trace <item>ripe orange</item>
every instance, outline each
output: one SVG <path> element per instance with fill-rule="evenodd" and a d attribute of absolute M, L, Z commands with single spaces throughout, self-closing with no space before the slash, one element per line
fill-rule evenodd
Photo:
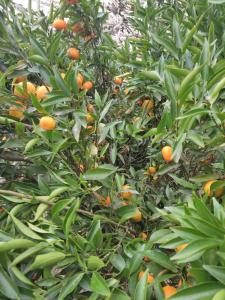
<path fill-rule="evenodd" d="M 80 1 L 78 0 L 66 0 L 67 4 L 74 5 L 72 4 L 76 4 Z"/>
<path fill-rule="evenodd" d="M 138 223 L 142 221 L 142 215 L 139 209 L 137 209 L 133 217 L 132 216 L 132 220 L 136 223 Z"/>
<path fill-rule="evenodd" d="M 25 76 L 19 76 L 15 79 L 15 83 L 18 83 L 23 82 L 27 79 L 26 78 Z"/>
<path fill-rule="evenodd" d="M 25 99 L 29 98 L 30 93 L 31 94 L 35 94 L 36 92 L 36 88 L 34 84 L 30 82 L 27 82 L 25 85 L 25 89 L 22 87 L 24 86 L 23 82 L 19 82 L 21 83 L 16 84 L 14 88 L 14 95 L 20 98 L 24 98 Z"/>
<path fill-rule="evenodd" d="M 72 59 L 74 60 L 78 60 L 80 57 L 80 53 L 78 49 L 74 48 L 69 48 L 67 52 L 68 56 Z"/>
<path fill-rule="evenodd" d="M 111 204 L 111 200 L 109 195 L 105 198 L 102 197 L 102 199 L 100 199 L 100 204 L 105 207 L 109 207 Z"/>
<path fill-rule="evenodd" d="M 72 30 L 74 33 L 79 33 L 83 31 L 84 30 L 83 25 L 84 24 L 78 23 L 77 23 L 73 25 Z"/>
<path fill-rule="evenodd" d="M 189 245 L 188 243 L 185 243 L 181 245 L 176 248 L 175 250 L 178 254 L 179 251 L 181 251 Z"/>
<path fill-rule="evenodd" d="M 156 167 L 149 167 L 148 170 L 148 174 L 153 175 L 151 174 L 155 174 L 157 170 L 156 171 Z"/>
<path fill-rule="evenodd" d="M 148 237 L 146 232 L 141 232 L 140 235 L 139 235 L 142 240 L 145 241 L 147 240 L 147 236 Z"/>
<path fill-rule="evenodd" d="M 203 188 L 205 193 L 209 196 L 212 196 L 213 194 L 214 193 L 216 197 L 218 197 L 222 196 L 224 192 L 224 188 L 223 187 L 219 188 L 218 188 L 214 191 L 212 192 L 210 189 L 211 185 L 215 182 L 217 182 L 217 180 L 210 180 L 206 182 Z"/>
<path fill-rule="evenodd" d="M 154 112 L 153 111 L 149 111 L 148 114 L 149 117 L 154 117 Z"/>
<path fill-rule="evenodd" d="M 56 122 L 53 118 L 48 116 L 45 116 L 41 118 L 39 122 L 39 126 L 44 130 L 49 131 L 54 130 L 56 126 Z"/>
<path fill-rule="evenodd" d="M 121 189 L 124 191 L 122 192 L 121 193 L 121 197 L 124 199 L 130 200 L 132 196 L 132 192 L 130 191 L 126 191 L 130 189 L 130 186 L 128 185 L 123 185 Z"/>
<path fill-rule="evenodd" d="M 148 274 L 147 277 L 147 283 L 149 283 L 149 284 L 153 282 L 154 280 L 154 276 L 150 274 Z M 140 271 L 142 272 L 139 272 L 138 278 L 139 280 L 143 277 L 145 272 L 144 271 Z"/>
<path fill-rule="evenodd" d="M 43 85 L 38 87 L 37 86 L 36 95 L 37 99 L 40 101 L 47 98 L 47 94 L 50 92 L 51 88 L 52 87 L 48 87 L 47 89 L 47 87 Z"/>
<path fill-rule="evenodd" d="M 85 165 L 81 164 L 79 166 L 80 173 L 81 171 L 83 174 L 84 170 L 84 166 Z"/>
<path fill-rule="evenodd" d="M 88 81 L 84 83 L 82 87 L 84 90 L 89 90 L 93 88 L 93 83 L 90 81 Z"/>
<path fill-rule="evenodd" d="M 144 102 L 142 104 L 142 109 L 145 110 L 149 111 L 149 110 L 153 109 L 154 105 L 154 102 L 153 101 L 148 99 L 149 100 L 144 100 Z"/>
<path fill-rule="evenodd" d="M 78 87 L 81 88 L 82 88 L 83 83 L 84 79 L 84 77 L 79 73 L 78 73 L 76 78 Z"/>
<path fill-rule="evenodd" d="M 52 25 L 54 29 L 55 28 L 57 30 L 65 30 L 67 29 L 67 25 L 66 21 L 65 21 L 62 19 L 58 19 L 54 20 L 54 21 Z"/>
<path fill-rule="evenodd" d="M 118 85 L 121 85 L 123 82 L 123 78 L 119 77 L 115 77 L 114 79 L 114 83 Z"/>
<path fill-rule="evenodd" d="M 3 207 L 0 207 L 0 213 L 3 213 L 5 210 Z"/>
<path fill-rule="evenodd" d="M 95 127 L 90 125 L 89 125 L 85 128 L 88 130 L 89 134 L 91 134 L 95 132 Z"/>
<path fill-rule="evenodd" d="M 113 93 L 114 95 L 119 94 L 120 90 L 119 87 L 115 87 L 115 90 L 114 88 Z"/>
<path fill-rule="evenodd" d="M 89 113 L 86 115 L 86 121 L 89 123 L 93 123 L 95 120 L 93 116 Z"/>
<path fill-rule="evenodd" d="M 88 105 L 87 103 L 87 110 L 89 113 L 93 113 L 94 111 L 94 106 L 93 105 L 89 103 Z"/>
<path fill-rule="evenodd" d="M 172 147 L 168 146 L 166 146 L 162 148 L 162 155 L 164 160 L 168 162 L 170 162 L 172 159 Z"/>
<path fill-rule="evenodd" d="M 163 288 L 164 295 L 166 299 L 170 297 L 176 293 L 177 291 L 177 289 L 175 287 L 168 285 L 164 287 Z"/>
<path fill-rule="evenodd" d="M 91 34 L 90 34 L 84 37 L 84 39 L 87 43 L 88 42 L 95 38 L 95 34 L 93 33 Z"/>
<path fill-rule="evenodd" d="M 24 115 L 23 113 L 26 108 L 26 106 L 22 105 L 22 103 L 18 101 L 16 103 L 20 105 L 16 106 L 15 105 L 10 107 L 9 110 L 9 115 L 18 119 L 21 120 L 23 119 Z"/>
<path fill-rule="evenodd" d="M 144 256 L 143 260 L 146 262 L 150 262 L 150 260 L 148 256 Z"/>

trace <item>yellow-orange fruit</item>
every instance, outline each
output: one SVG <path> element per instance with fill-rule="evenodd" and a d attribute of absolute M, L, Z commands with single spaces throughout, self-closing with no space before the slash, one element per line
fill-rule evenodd
<path fill-rule="evenodd" d="M 148 174 L 153 175 L 151 174 L 155 174 L 157 170 L 155 169 L 157 168 L 152 166 L 148 168 Z"/>
<path fill-rule="evenodd" d="M 37 87 L 36 94 L 36 96 L 39 101 L 47 98 L 47 94 L 51 91 L 51 87 L 46 88 L 48 87 L 45 86 L 44 85 Z"/>
<path fill-rule="evenodd" d="M 154 102 L 153 101 L 148 99 L 149 100 L 144 100 L 144 102 L 142 104 L 142 109 L 145 110 L 149 111 L 149 110 L 153 109 L 154 105 Z"/>
<path fill-rule="evenodd" d="M 89 113 L 93 113 L 94 111 L 94 106 L 93 105 L 89 103 L 88 105 L 87 103 L 87 110 Z"/>
<path fill-rule="evenodd" d="M 90 81 L 88 81 L 84 83 L 82 87 L 84 90 L 91 90 L 93 87 L 93 83 Z"/>
<path fill-rule="evenodd" d="M 148 114 L 149 117 L 154 117 L 154 112 L 153 111 L 149 111 Z"/>
<path fill-rule="evenodd" d="M 177 291 L 178 290 L 174 287 L 169 285 L 163 287 L 163 292 L 166 299 L 170 297 L 176 293 Z"/>
<path fill-rule="evenodd" d="M 78 87 L 81 88 L 82 88 L 83 83 L 84 79 L 84 77 L 79 73 L 76 78 Z"/>
<path fill-rule="evenodd" d="M 206 182 L 203 188 L 205 193 L 209 196 L 212 196 L 213 194 L 217 197 L 218 197 L 222 196 L 224 192 L 224 188 L 223 187 L 219 188 L 218 187 L 215 191 L 211 191 L 211 185 L 215 182 L 217 182 L 217 180 L 210 180 Z"/>
<path fill-rule="evenodd" d="M 80 172 L 84 172 L 84 165 L 82 164 L 80 164 L 79 167 Z"/>
<path fill-rule="evenodd" d="M 93 123 L 95 120 L 93 116 L 89 113 L 86 115 L 86 121 L 89 123 Z"/>
<path fill-rule="evenodd" d="M 83 25 L 84 24 L 78 23 L 77 23 L 73 25 L 72 30 L 74 33 L 79 33 L 83 31 L 84 30 Z"/>
<path fill-rule="evenodd" d="M 103 198 L 99 200 L 101 205 L 105 207 L 109 207 L 111 204 L 111 200 L 109 194 L 106 198 L 102 197 Z"/>
<path fill-rule="evenodd" d="M 147 236 L 148 237 L 146 232 L 141 232 L 139 236 L 140 236 L 140 237 L 143 241 L 147 240 Z"/>
<path fill-rule="evenodd" d="M 142 215 L 139 209 L 138 208 L 132 218 L 133 222 L 137 223 L 141 222 L 142 218 Z"/>
<path fill-rule="evenodd" d="M 19 82 L 21 83 L 16 84 L 14 88 L 14 95 L 20 98 L 24 98 L 25 99 L 29 98 L 30 93 L 31 94 L 35 94 L 36 92 L 36 88 L 34 84 L 30 82 L 27 82 L 25 85 L 25 90 L 23 87 L 23 82 Z"/>
<path fill-rule="evenodd" d="M 164 160 L 168 162 L 170 162 L 172 159 L 172 147 L 168 146 L 166 146 L 162 148 L 162 155 Z"/>
<path fill-rule="evenodd" d="M 128 185 L 123 185 L 121 189 L 124 191 L 122 192 L 121 193 L 121 197 L 124 199 L 130 200 L 132 196 L 132 192 L 130 191 L 126 191 L 130 189 L 130 186 Z"/>
<path fill-rule="evenodd" d="M 56 122 L 53 118 L 48 116 L 45 116 L 41 118 L 39 122 L 39 126 L 44 130 L 49 131 L 54 130 L 56 126 Z"/>
<path fill-rule="evenodd" d="M 153 282 L 154 280 L 154 276 L 150 274 L 148 274 L 147 277 L 147 283 L 149 283 L 149 284 Z M 139 280 L 143 277 L 145 272 L 144 271 L 140 271 L 142 272 L 139 272 L 138 278 Z"/>
<path fill-rule="evenodd" d="M 60 76 L 61 74 L 62 79 L 64 79 L 66 75 L 65 73 L 61 73 Z"/>
<path fill-rule="evenodd" d="M 3 207 L 0 207 L 0 213 L 3 213 L 5 210 Z"/>
<path fill-rule="evenodd" d="M 124 91 L 125 95 L 127 96 L 129 93 L 129 89 L 127 87 Z"/>
<path fill-rule="evenodd" d="M 55 28 L 57 30 L 65 30 L 67 29 L 67 25 L 66 21 L 65 21 L 62 19 L 58 19 L 54 20 L 54 21 L 52 25 L 54 29 Z"/>
<path fill-rule="evenodd" d="M 78 49 L 74 48 L 69 48 L 67 52 L 68 56 L 72 59 L 74 60 L 78 60 L 80 57 L 80 53 Z"/>
<path fill-rule="evenodd" d="M 150 262 L 150 260 L 148 256 L 144 256 L 143 260 L 146 262 Z"/>
<path fill-rule="evenodd" d="M 187 243 L 185 243 L 181 245 L 176 248 L 175 250 L 177 253 L 181 251 L 186 248 L 189 244 Z"/>
<path fill-rule="evenodd" d="M 26 78 L 25 76 L 19 76 L 15 79 L 15 83 L 18 83 L 23 82 L 27 79 Z"/>
<path fill-rule="evenodd" d="M 15 105 L 10 107 L 9 110 L 9 115 L 18 119 L 21 120 L 23 119 L 24 115 L 23 113 L 26 108 L 26 106 L 22 105 L 21 102 L 17 101 L 17 103 L 20 105 L 16 106 Z"/>
<path fill-rule="evenodd" d="M 123 82 L 123 78 L 119 77 L 115 77 L 114 79 L 114 83 L 118 85 L 121 85 Z"/>
<path fill-rule="evenodd" d="M 114 95 L 119 94 L 120 90 L 119 87 L 117 87 L 113 90 L 113 94 L 116 94 Z"/>

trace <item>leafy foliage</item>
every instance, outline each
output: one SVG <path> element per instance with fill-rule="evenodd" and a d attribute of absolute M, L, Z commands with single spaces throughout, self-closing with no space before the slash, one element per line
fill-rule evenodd
<path fill-rule="evenodd" d="M 0 297 L 6 299 L 111 299 L 138 300 L 166 298 L 164 286 L 174 286 L 178 290 L 170 299 L 194 300 L 211 299 L 223 299 L 225 286 L 225 250 L 224 169 L 225 163 L 224 146 L 225 130 L 224 91 L 224 1 L 173 1 L 166 3 L 153 0 L 146 1 L 146 6 L 142 6 L 138 0 L 133 4 L 129 22 L 138 34 L 118 46 L 102 28 L 107 17 L 99 1 L 81 0 L 71 5 L 64 0 L 56 7 L 52 5 L 49 16 L 20 9 L 16 11 L 11 0 L 3 0 L 0 4 L 0 97 L 1 105 L 0 174 L 1 178 L 0 201 L 0 253 Z M 66 21 L 66 30 L 56 30 L 52 24 L 57 18 Z M 171 146 L 172 155 L 164 160 L 161 151 L 164 146 Z M 73 60 L 68 50 L 75 47 L 80 56 Z M 154 277 L 153 283 L 148 280 L 149 273 Z"/>

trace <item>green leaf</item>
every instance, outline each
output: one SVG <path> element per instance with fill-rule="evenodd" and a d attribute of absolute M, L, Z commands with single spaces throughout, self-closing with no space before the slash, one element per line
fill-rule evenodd
<path fill-rule="evenodd" d="M 170 300 L 212 300 L 212 298 L 218 291 L 224 287 L 224 286 L 218 283 L 214 282 L 208 282 L 206 283 L 200 284 L 190 288 L 187 288 L 177 292 L 174 296 L 170 297 Z"/>
<path fill-rule="evenodd" d="M 215 294 L 215 295 L 212 300 L 224 300 L 225 298 L 225 289 L 223 289 L 221 290 Z"/>
<path fill-rule="evenodd" d="M 160 77 L 158 73 L 155 71 L 143 71 L 138 74 L 140 78 L 146 79 L 154 81 L 160 81 Z"/>
<path fill-rule="evenodd" d="M 1 242 L 0 243 L 0 252 L 3 252 L 13 250 L 11 249 L 29 248 L 35 245 L 35 243 L 33 241 L 25 239 L 10 239 L 12 240 Z"/>
<path fill-rule="evenodd" d="M 64 299 L 70 294 L 75 291 L 77 287 L 82 279 L 84 275 L 84 273 L 77 273 L 77 274 L 73 276 L 66 279 L 63 287 L 58 297 L 58 300 L 62 300 Z"/>
<path fill-rule="evenodd" d="M 96 270 L 96 271 L 104 267 L 105 265 L 103 261 L 97 256 L 90 256 L 88 259 L 87 263 L 88 267 L 88 269 L 92 271 Z"/>
<path fill-rule="evenodd" d="M 185 188 L 189 189 L 193 189 L 194 190 L 198 188 L 197 186 L 181 178 L 180 178 L 173 174 L 169 174 L 170 177 L 173 178 L 176 183 L 184 187 Z"/>
<path fill-rule="evenodd" d="M 176 272 L 176 268 L 174 264 L 174 263 L 171 262 L 169 257 L 164 253 L 160 251 L 154 250 L 147 250 L 142 252 L 143 256 L 146 256 L 150 258 L 150 260 L 151 260 L 163 267 L 167 269 L 173 271 L 171 272 Z"/>
<path fill-rule="evenodd" d="M 28 227 L 21 222 L 21 221 L 11 214 L 10 213 L 10 218 L 11 216 L 12 220 L 20 232 L 26 236 L 28 236 L 30 238 L 37 240 L 43 240 L 41 239 L 43 238 L 38 235 Z"/>
<path fill-rule="evenodd" d="M 132 300 L 147 300 L 147 280 L 148 270 L 146 270 L 142 278 L 139 280 L 135 290 L 134 297 L 133 295 Z"/>
<path fill-rule="evenodd" d="M 183 148 L 183 144 L 186 138 L 186 134 L 184 133 L 185 134 L 181 134 L 178 138 L 178 139 L 175 143 L 173 148 L 173 152 L 172 157 L 175 162 L 175 163 L 179 162 L 180 158 L 182 154 Z"/>
<path fill-rule="evenodd" d="M 220 266 L 208 265 L 203 265 L 203 268 L 215 278 L 220 282 L 225 285 L 225 267 Z"/>
<path fill-rule="evenodd" d="M 95 169 L 89 170 L 84 174 L 84 178 L 87 180 L 103 180 L 107 178 L 109 176 L 116 172 L 116 170 L 118 169 L 111 165 L 101 165 L 101 166 Z"/>
<path fill-rule="evenodd" d="M 197 77 L 201 72 L 204 66 L 205 65 L 199 65 L 201 66 L 196 66 L 183 80 L 181 83 L 180 87 L 178 91 L 178 98 L 180 101 L 182 105 L 184 101 L 185 101 L 187 97 L 193 88 L 194 84 L 196 83 L 196 79 Z"/>
<path fill-rule="evenodd" d="M 42 57 L 43 56 L 37 55 L 33 55 L 29 57 L 29 60 L 36 63 L 43 65 L 48 66 L 49 63 L 47 59 Z"/>
<path fill-rule="evenodd" d="M 2 294 L 6 297 L 10 299 L 20 299 L 20 297 L 18 289 L 16 285 L 12 279 L 11 281 L 11 279 L 8 275 L 4 270 L 0 264 L 0 290 L 1 294 Z"/>
<path fill-rule="evenodd" d="M 218 97 L 220 92 L 225 86 L 225 78 L 222 79 L 214 86 L 210 92 L 209 97 L 209 101 L 211 105 L 216 101 Z"/>
<path fill-rule="evenodd" d="M 92 291 L 100 295 L 104 296 L 108 296 L 110 295 L 110 291 L 106 282 L 102 276 L 99 273 L 95 272 L 94 272 L 91 279 L 90 287 Z"/>
<path fill-rule="evenodd" d="M 102 111 L 99 118 L 99 122 L 101 122 L 101 121 L 105 116 L 110 108 L 112 104 L 113 100 L 112 100 L 108 102 Z"/>
<path fill-rule="evenodd" d="M 25 284 L 32 286 L 34 286 L 34 284 L 21 272 L 18 268 L 14 266 L 14 267 L 11 268 L 14 274 L 17 278 L 18 279 Z"/>
<path fill-rule="evenodd" d="M 126 265 L 125 261 L 121 255 L 118 254 L 114 254 L 110 257 L 110 261 L 113 266 L 118 270 L 121 272 L 123 271 Z"/>
<path fill-rule="evenodd" d="M 43 244 L 44 243 L 39 243 L 39 244 L 35 246 L 28 249 L 17 256 L 15 258 L 11 264 L 11 266 L 14 266 L 18 264 L 27 258 L 37 253 L 42 250 L 46 247 L 48 246 Z"/>
<path fill-rule="evenodd" d="M 31 270 L 42 268 L 46 268 L 46 267 L 57 263 L 61 261 L 65 258 L 65 254 L 61 252 L 54 251 L 52 252 L 48 252 L 50 253 L 43 254 L 36 256 L 35 260 L 34 261 L 30 267 Z"/>

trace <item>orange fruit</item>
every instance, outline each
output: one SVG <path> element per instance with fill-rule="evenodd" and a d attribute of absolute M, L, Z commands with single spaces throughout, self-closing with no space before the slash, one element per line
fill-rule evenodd
<path fill-rule="evenodd" d="M 142 215 L 139 209 L 137 209 L 133 217 L 132 216 L 132 220 L 136 223 L 138 223 L 142 221 Z"/>
<path fill-rule="evenodd" d="M 149 111 L 148 114 L 149 117 L 154 117 L 154 112 L 153 111 Z"/>
<path fill-rule="evenodd" d="M 151 167 L 153 166 L 149 167 L 147 172 L 149 173 L 147 174 L 153 175 L 151 174 L 155 174 L 157 170 L 156 171 L 156 167 Z"/>
<path fill-rule="evenodd" d="M 19 76 L 15 79 L 15 83 L 18 83 L 23 82 L 27 79 L 26 78 L 25 76 Z"/>
<path fill-rule="evenodd" d="M 24 114 L 23 113 L 26 108 L 25 106 L 20 103 L 22 102 L 17 101 L 18 105 L 19 104 L 21 105 L 15 106 L 15 105 L 10 107 L 9 110 L 9 115 L 20 120 L 22 120 L 24 116 Z"/>
<path fill-rule="evenodd" d="M 213 194 L 214 193 L 216 197 L 218 197 L 222 196 L 224 192 L 224 188 L 223 187 L 219 188 L 218 188 L 214 191 L 212 192 L 210 189 L 211 185 L 215 182 L 217 182 L 217 180 L 210 180 L 206 182 L 203 188 L 205 193 L 209 196 L 212 196 Z"/>
<path fill-rule="evenodd" d="M 65 21 L 62 19 L 58 19 L 54 20 L 54 21 L 52 25 L 54 29 L 55 28 L 57 30 L 65 30 L 67 29 L 67 25 L 66 21 Z"/>
<path fill-rule="evenodd" d="M 90 81 L 88 81 L 84 83 L 82 87 L 84 90 L 91 90 L 93 87 L 93 83 Z"/>
<path fill-rule="evenodd" d="M 78 87 L 81 88 L 82 88 L 83 83 L 84 79 L 84 77 L 79 73 L 78 73 L 76 78 Z"/>
<path fill-rule="evenodd" d="M 146 262 L 150 262 L 150 260 L 148 256 L 144 256 L 143 260 Z"/>
<path fill-rule="evenodd" d="M 145 241 L 147 240 L 147 236 L 148 237 L 146 232 L 141 232 L 140 235 L 139 235 L 142 240 Z"/>
<path fill-rule="evenodd" d="M 153 109 L 154 105 L 154 102 L 153 101 L 148 99 L 149 100 L 144 100 L 144 102 L 142 104 L 142 109 L 145 110 L 149 111 L 149 110 Z"/>
<path fill-rule="evenodd" d="M 78 0 L 66 0 L 67 4 L 74 5 L 72 4 L 76 4 L 80 1 Z"/>
<path fill-rule="evenodd" d="M 147 283 L 149 283 L 149 284 L 153 282 L 154 280 L 154 276 L 150 274 L 148 274 L 147 277 Z M 145 272 L 144 271 L 140 271 L 142 272 L 139 272 L 138 277 L 139 280 L 143 277 Z"/>
<path fill-rule="evenodd" d="M 80 164 L 79 167 L 80 172 L 84 172 L 84 165 L 82 164 Z"/>
<path fill-rule="evenodd" d="M 74 60 L 78 60 L 80 57 L 80 53 L 78 49 L 74 48 L 69 48 L 67 52 L 68 56 L 72 59 Z"/>
<path fill-rule="evenodd" d="M 93 123 L 95 120 L 93 116 L 89 113 L 86 115 L 86 121 L 89 123 Z"/>
<path fill-rule="evenodd" d="M 102 199 L 100 199 L 100 204 L 105 207 L 109 207 L 111 204 L 111 200 L 109 195 L 105 198 L 102 197 Z"/>
<path fill-rule="evenodd" d="M 168 146 L 166 146 L 162 148 L 162 155 L 164 160 L 168 162 L 170 162 L 172 159 L 172 147 Z"/>
<path fill-rule="evenodd" d="M 122 192 L 121 193 L 121 197 L 124 199 L 130 200 L 132 196 L 132 192 L 130 191 L 125 191 L 130 189 L 130 186 L 128 185 L 123 185 L 121 189 L 124 191 Z"/>
<path fill-rule="evenodd" d="M 39 125 L 43 130 L 48 131 L 54 130 L 56 126 L 56 122 L 53 118 L 48 116 L 45 116 L 41 118 L 39 122 Z"/>
<path fill-rule="evenodd" d="M 119 87 L 115 87 L 115 90 L 114 88 L 113 93 L 114 95 L 119 94 L 120 90 Z"/>
<path fill-rule="evenodd" d="M 87 103 L 87 110 L 89 113 L 93 113 L 94 111 L 94 106 L 93 105 L 89 103 L 88 105 Z"/>
<path fill-rule="evenodd" d="M 3 207 L 0 207 L 0 213 L 3 213 L 5 210 Z"/>
<path fill-rule="evenodd" d="M 65 21 L 61 19 L 57 19 L 53 22 L 52 27 L 55 28 L 57 30 L 66 30 L 67 26 L 67 25 L 66 21 Z"/>
<path fill-rule="evenodd" d="M 114 83 L 118 85 L 121 85 L 123 82 L 123 78 L 119 77 L 115 77 L 114 79 Z"/>
<path fill-rule="evenodd" d="M 90 125 L 89 125 L 85 128 L 88 130 L 89 134 L 91 134 L 95 132 L 95 127 Z"/>
<path fill-rule="evenodd" d="M 163 292 L 166 299 L 170 297 L 176 293 L 177 291 L 178 290 L 174 287 L 169 285 L 163 287 Z"/>
<path fill-rule="evenodd" d="M 185 243 L 181 245 L 176 248 L 175 250 L 178 254 L 179 251 L 181 251 L 189 245 L 188 243 Z"/>
<path fill-rule="evenodd" d="M 51 87 L 46 88 L 48 87 L 45 86 L 44 85 L 37 87 L 36 94 L 36 96 L 39 101 L 47 98 L 47 94 L 51 91 Z"/>
<path fill-rule="evenodd" d="M 36 92 L 36 88 L 34 84 L 28 81 L 29 82 L 25 83 L 25 89 L 23 88 L 24 86 L 23 82 L 21 82 L 15 85 L 14 90 L 14 95 L 18 97 L 26 99 L 29 98 L 30 93 L 31 94 L 35 94 Z"/>
<path fill-rule="evenodd" d="M 83 31 L 84 30 L 83 25 L 84 24 L 78 23 L 77 23 L 73 25 L 72 30 L 74 33 L 79 33 Z"/>

